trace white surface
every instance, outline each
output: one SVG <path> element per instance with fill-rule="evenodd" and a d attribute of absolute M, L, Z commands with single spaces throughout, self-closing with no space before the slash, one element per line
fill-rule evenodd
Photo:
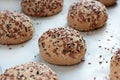
<path fill-rule="evenodd" d="M 116 6 L 109 8 L 108 7 L 109 14 L 109 18 L 106 25 L 102 28 L 92 32 L 86 33 L 82 33 L 87 44 L 87 50 L 85 58 L 85 61 L 79 64 L 71 66 L 57 66 L 49 64 L 42 59 L 39 54 L 38 41 L 39 38 L 42 34 L 44 32 L 50 28 L 59 27 L 66 27 L 67 25 L 67 19 L 66 19 L 69 6 L 74 0 L 65 0 L 64 4 L 63 11 L 57 15 L 45 18 L 30 18 L 34 20 L 33 21 L 35 29 L 35 33 L 33 39 L 23 44 L 10 46 L 4 45 L 0 45 L 0 65 L 2 69 L 2 71 L 3 73 L 5 69 L 12 67 L 32 61 L 38 61 L 43 62 L 52 68 L 57 74 L 59 78 L 59 80 L 109 80 L 109 63 L 110 59 L 113 54 L 113 53 L 120 45 L 120 37 L 119 33 L 120 27 L 120 10 L 119 12 L 120 6 L 120 0 L 117 1 L 118 4 Z M 21 0 L 0 0 L 0 11 L 3 10 L 15 10 L 19 12 L 21 12 L 21 9 L 20 4 Z M 102 58 L 99 58 L 100 55 L 102 55 Z M 99 64 L 100 61 L 102 61 L 102 64 Z M 102 46 L 100 49 L 99 46 Z M 110 41 L 108 40 L 106 39 L 110 39 Z M 108 63 L 105 62 L 108 61 Z M 114 47 L 115 49 L 112 48 Z M 1 72 L 1 68 L 0 70 Z"/>

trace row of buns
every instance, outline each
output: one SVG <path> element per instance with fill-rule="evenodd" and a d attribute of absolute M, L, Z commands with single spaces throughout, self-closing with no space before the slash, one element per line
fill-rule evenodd
<path fill-rule="evenodd" d="M 62 27 L 58 28 L 50 29 L 42 34 L 38 41 L 40 52 L 41 55 L 44 60 L 52 64 L 61 65 L 71 65 L 76 64 L 82 61 L 85 55 L 87 49 L 85 41 L 82 36 L 80 32 L 81 31 L 89 31 L 94 30 L 100 28 L 104 26 L 108 18 L 108 14 L 107 9 L 105 6 L 109 6 L 115 4 L 116 0 L 97 0 L 99 1 L 93 0 L 81 0 L 81 1 L 74 3 L 69 9 L 67 18 L 68 24 L 71 28 L 66 28 Z M 0 14 L 0 43 L 3 44 L 7 44 L 11 45 L 15 44 L 19 44 L 29 40 L 32 38 L 35 30 L 31 19 L 27 16 L 23 14 L 17 12 L 11 11 L 1 11 Z M 0 80 L 50 80 L 56 80 L 58 79 L 56 75 L 50 68 L 45 65 L 40 63 L 32 62 L 33 63 L 26 64 L 9 69 L 5 71 L 5 73 L 0 76 Z M 54 15 L 62 11 L 63 4 L 64 0 L 22 0 L 21 5 L 22 9 L 24 13 L 30 16 L 40 17 L 44 17 Z M 115 69 L 112 68 L 113 64 L 111 62 L 111 80 L 119 80 L 120 75 L 116 73 L 117 74 L 118 78 L 115 77 L 116 75 L 113 75 Z"/>

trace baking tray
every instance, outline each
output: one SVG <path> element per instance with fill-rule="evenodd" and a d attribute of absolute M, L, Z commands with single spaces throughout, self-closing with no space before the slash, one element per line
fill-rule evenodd
<path fill-rule="evenodd" d="M 29 41 L 22 44 L 16 45 L 0 45 L 0 73 L 3 73 L 5 70 L 6 69 L 13 67 L 17 65 L 23 64 L 32 61 L 38 61 L 42 62 L 46 64 L 54 70 L 57 74 L 59 78 L 59 80 L 109 80 L 109 75 L 110 61 L 111 57 L 116 50 L 120 47 L 120 34 L 119 36 L 120 28 L 120 9 L 120 0 L 118 0 L 116 5 L 112 7 L 108 8 L 108 12 L 109 16 L 108 20 L 106 24 L 103 28 L 90 32 L 82 32 L 82 34 L 84 38 L 86 41 L 87 46 L 87 50 L 86 55 L 84 61 L 79 64 L 71 66 L 60 66 L 52 65 L 44 61 L 39 54 L 38 41 L 39 37 L 43 34 L 42 33 L 51 28 L 60 27 L 67 27 L 67 15 L 69 7 L 73 2 L 78 1 L 76 0 L 64 0 L 64 6 L 62 12 L 54 16 L 42 18 L 35 18 L 31 17 L 31 18 L 33 21 L 35 29 L 35 32 L 32 40 Z M 18 12 L 22 12 L 20 4 L 21 0 L 0 0 L 0 11 L 3 10 L 14 10 Z"/>

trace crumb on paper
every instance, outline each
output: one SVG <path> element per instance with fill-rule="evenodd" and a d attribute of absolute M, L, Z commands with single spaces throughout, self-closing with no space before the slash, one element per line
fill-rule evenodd
<path fill-rule="evenodd" d="M 90 63 L 92 62 L 88 62 L 88 65 L 92 64 Z"/>
<path fill-rule="evenodd" d="M 39 25 L 39 22 L 37 22 L 36 25 Z"/>
<path fill-rule="evenodd" d="M 21 45 L 21 47 L 24 47 L 24 45 Z"/>
<path fill-rule="evenodd" d="M 99 46 L 100 49 L 102 46 Z"/>
<path fill-rule="evenodd" d="M 105 58 L 102 59 L 105 60 Z"/>
<path fill-rule="evenodd" d="M 108 31 L 104 31 L 107 33 L 108 33 Z"/>
<path fill-rule="evenodd" d="M 96 77 L 92 78 L 95 80 L 96 80 Z"/>
<path fill-rule="evenodd" d="M 107 41 L 112 41 L 109 39 L 107 39 Z"/>
<path fill-rule="evenodd" d="M 34 58 L 38 57 L 36 56 L 38 55 L 34 55 Z"/>
<path fill-rule="evenodd" d="M 112 34 L 110 37 L 113 38 Z"/>
<path fill-rule="evenodd" d="M 100 41 L 102 40 L 97 40 Z"/>
<path fill-rule="evenodd" d="M 102 61 L 99 61 L 99 64 L 102 64 Z"/>
<path fill-rule="evenodd" d="M 9 51 L 10 50 L 13 48 L 9 47 Z"/>
<path fill-rule="evenodd" d="M 105 62 L 108 63 L 108 61 Z"/>
<path fill-rule="evenodd" d="M 102 58 L 102 55 L 100 55 L 99 58 Z"/>

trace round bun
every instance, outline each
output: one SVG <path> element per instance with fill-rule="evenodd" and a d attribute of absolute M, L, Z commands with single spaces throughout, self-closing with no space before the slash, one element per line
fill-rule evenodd
<path fill-rule="evenodd" d="M 62 10 L 63 4 L 63 0 L 22 0 L 21 4 L 23 12 L 27 14 L 28 15 L 37 17 L 41 17 L 50 16 L 54 15 L 58 13 Z"/>
<path fill-rule="evenodd" d="M 120 80 L 120 48 L 118 51 L 117 50 L 111 60 L 110 67 L 110 80 Z"/>
<path fill-rule="evenodd" d="M 99 1 L 105 5 L 106 6 L 111 6 L 115 4 L 116 2 L 116 0 L 96 0 Z"/>
<path fill-rule="evenodd" d="M 0 14 L 0 43 L 3 44 L 17 44 L 22 43 L 32 38 L 34 31 L 33 25 L 32 22 L 29 17 L 28 17 L 23 14 L 12 11 L 1 11 Z"/>
<path fill-rule="evenodd" d="M 39 41 L 39 46 L 41 55 L 43 58 L 43 59 L 52 64 L 61 65 L 71 65 L 79 63 L 82 59 L 83 60 L 86 50 L 86 48 L 85 41 L 84 41 L 82 36 L 81 36 L 80 32 L 73 29 L 67 28 L 53 28 L 55 29 L 50 29 L 44 33 L 43 34 L 40 38 Z"/>
<path fill-rule="evenodd" d="M 80 2 L 76 3 L 73 4 L 70 8 L 68 14 L 68 22 L 69 26 L 74 28 L 80 31 L 89 31 L 97 29 L 101 27 L 103 27 L 103 26 L 106 22 L 108 18 L 107 10 L 105 6 L 101 3 L 97 1 L 93 0 L 81 0 Z"/>
<path fill-rule="evenodd" d="M 44 64 L 37 62 L 32 62 L 30 63 L 18 66 L 13 68 L 8 69 L 3 73 L 5 74 L 0 75 L 0 80 L 58 80 L 57 76 L 56 75 L 49 67 Z"/>

